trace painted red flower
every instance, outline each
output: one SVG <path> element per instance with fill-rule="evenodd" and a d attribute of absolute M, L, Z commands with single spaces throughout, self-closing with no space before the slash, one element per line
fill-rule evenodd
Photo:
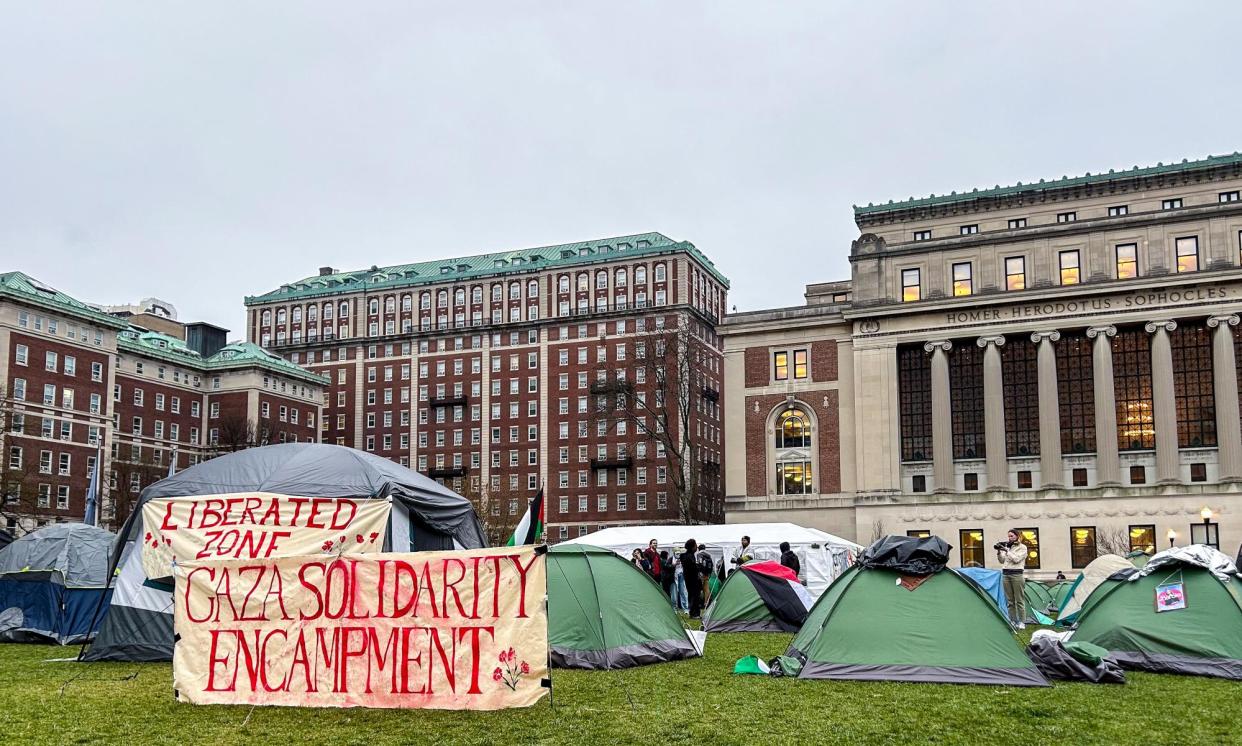
<path fill-rule="evenodd" d="M 507 654 L 502 650 L 498 655 L 499 662 L 503 663 L 507 663 Z"/>
<path fill-rule="evenodd" d="M 364 539 L 364 537 L 360 534 L 356 534 L 356 542 L 359 543 L 363 543 Z"/>
<path fill-rule="evenodd" d="M 498 682 L 501 681 L 503 676 L 501 668 L 497 667 L 493 673 L 493 680 Z"/>
<path fill-rule="evenodd" d="M 372 542 L 376 541 L 378 537 L 378 532 L 372 532 L 369 537 Z"/>
<path fill-rule="evenodd" d="M 523 675 L 530 674 L 530 669 L 529 664 L 525 661 L 523 661 L 520 666 L 520 670 Z"/>
<path fill-rule="evenodd" d="M 332 548 L 333 544 L 330 540 L 323 543 L 322 548 L 324 552 L 329 552 Z"/>
<path fill-rule="evenodd" d="M 516 655 L 514 650 L 511 646 L 507 651 L 508 661 L 512 662 L 516 660 Z"/>
<path fill-rule="evenodd" d="M 149 542 L 152 538 L 152 533 L 148 531 L 145 535 L 145 540 Z"/>

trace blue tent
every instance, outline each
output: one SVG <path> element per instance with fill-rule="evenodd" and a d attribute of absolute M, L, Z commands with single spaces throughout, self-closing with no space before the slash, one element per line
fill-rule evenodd
<path fill-rule="evenodd" d="M 960 574 L 975 582 L 997 605 L 1003 615 L 1007 617 L 1007 598 L 1004 591 L 1001 571 L 996 569 L 966 567 L 955 570 Z"/>
<path fill-rule="evenodd" d="M 52 524 L 14 541 L 0 551 L 0 642 L 55 642 L 61 644 L 78 644 L 93 637 L 92 619 L 102 598 L 105 603 L 110 592 L 107 580 L 109 555 L 115 536 L 103 529 L 83 524 Z"/>

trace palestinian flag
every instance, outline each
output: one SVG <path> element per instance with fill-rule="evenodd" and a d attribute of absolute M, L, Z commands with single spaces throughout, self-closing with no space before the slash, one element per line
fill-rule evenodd
<path fill-rule="evenodd" d="M 506 546 L 530 545 L 538 543 L 544 529 L 544 499 L 542 486 L 530 503 L 527 511 L 520 520 Z"/>
<path fill-rule="evenodd" d="M 774 561 L 750 562 L 729 575 L 719 592 L 713 595 L 712 602 L 703 619 L 703 628 L 710 632 L 774 631 L 790 632 L 800 630 L 813 603 L 813 599 L 792 570 Z"/>

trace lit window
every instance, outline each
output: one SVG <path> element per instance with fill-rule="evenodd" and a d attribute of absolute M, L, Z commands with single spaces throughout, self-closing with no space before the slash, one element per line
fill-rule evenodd
<path fill-rule="evenodd" d="M 1123 216 L 1128 214 L 1128 205 L 1121 205 L 1119 206 L 1113 206 L 1108 208 L 1108 214 L 1110 217 Z"/>
<path fill-rule="evenodd" d="M 1093 525 L 1088 527 L 1071 527 L 1070 531 L 1071 543 L 1071 566 L 1076 569 L 1084 568 L 1097 557 L 1096 529 Z"/>
<path fill-rule="evenodd" d="M 1183 203 L 1181 198 L 1174 198 L 1172 199 L 1167 199 L 1162 201 L 1162 209 L 1167 210 L 1182 208 Z"/>
<path fill-rule="evenodd" d="M 1137 249 L 1135 244 L 1123 244 L 1116 246 L 1116 275 L 1118 279 L 1128 279 L 1138 277 L 1137 266 Z"/>
<path fill-rule="evenodd" d="M 1219 203 L 1237 202 L 1240 198 L 1240 191 L 1221 192 L 1218 196 Z"/>
<path fill-rule="evenodd" d="M 1196 236 L 1175 239 L 1176 255 L 1176 267 L 1178 273 L 1193 272 L 1199 270 L 1198 242 Z"/>
<path fill-rule="evenodd" d="M 1027 227 L 1027 218 L 1016 218 L 1008 220 L 1008 229 L 1018 229 Z"/>
<path fill-rule="evenodd" d="M 964 225 L 959 227 L 959 235 L 971 235 L 979 233 L 979 228 L 978 224 L 971 224 L 969 225 Z"/>
<path fill-rule="evenodd" d="M 1025 278 L 1025 258 L 1020 256 L 1018 257 L 1009 257 L 1005 259 L 1006 287 L 1007 290 L 1020 290 L 1025 289 L 1026 285 Z"/>
<path fill-rule="evenodd" d="M 1060 223 L 1076 222 L 1076 212 L 1070 211 L 1072 212 L 1057 213 L 1057 222 Z"/>
<path fill-rule="evenodd" d="M 1080 256 L 1078 250 L 1067 250 L 1059 252 L 1059 259 L 1060 281 L 1060 285 L 1074 285 L 1081 282 L 1080 273 Z"/>
<path fill-rule="evenodd" d="M 1019 528 L 1017 530 L 1021 542 L 1026 545 L 1028 549 L 1028 553 L 1025 565 L 1026 569 L 1040 569 L 1040 556 L 1039 533 L 1038 528 Z"/>
<path fill-rule="evenodd" d="M 902 302 L 918 301 L 920 298 L 920 271 L 918 268 L 904 269 L 901 274 L 902 282 Z"/>
<path fill-rule="evenodd" d="M 952 265 L 953 282 L 953 296 L 968 296 L 973 294 L 972 265 L 969 261 L 961 263 L 956 263 Z"/>
<path fill-rule="evenodd" d="M 775 380 L 782 381 L 788 380 L 788 352 L 781 351 L 774 354 L 774 374 Z"/>
<path fill-rule="evenodd" d="M 794 379 L 803 379 L 807 378 L 807 350 L 801 349 L 799 350 L 794 350 Z"/>
<path fill-rule="evenodd" d="M 913 241 L 921 241 L 930 240 L 931 236 L 931 230 L 922 230 L 920 231 L 915 231 L 913 234 Z"/>

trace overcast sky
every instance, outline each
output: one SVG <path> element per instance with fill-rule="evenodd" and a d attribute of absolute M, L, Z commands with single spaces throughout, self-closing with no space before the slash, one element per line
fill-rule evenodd
<path fill-rule="evenodd" d="M 1242 150 L 1242 3 L 968 2 L 452 3 L 63 3 L 0 0 L 0 270 L 20 269 L 81 299 L 117 304 L 155 295 L 178 306 L 182 320 L 209 320 L 243 333 L 243 298 L 311 274 L 321 265 L 357 268 L 651 231 L 696 243 L 733 282 L 729 300 L 741 310 L 800 303 L 804 283 L 847 278 L 849 242 L 857 236 L 850 205 Z"/>

